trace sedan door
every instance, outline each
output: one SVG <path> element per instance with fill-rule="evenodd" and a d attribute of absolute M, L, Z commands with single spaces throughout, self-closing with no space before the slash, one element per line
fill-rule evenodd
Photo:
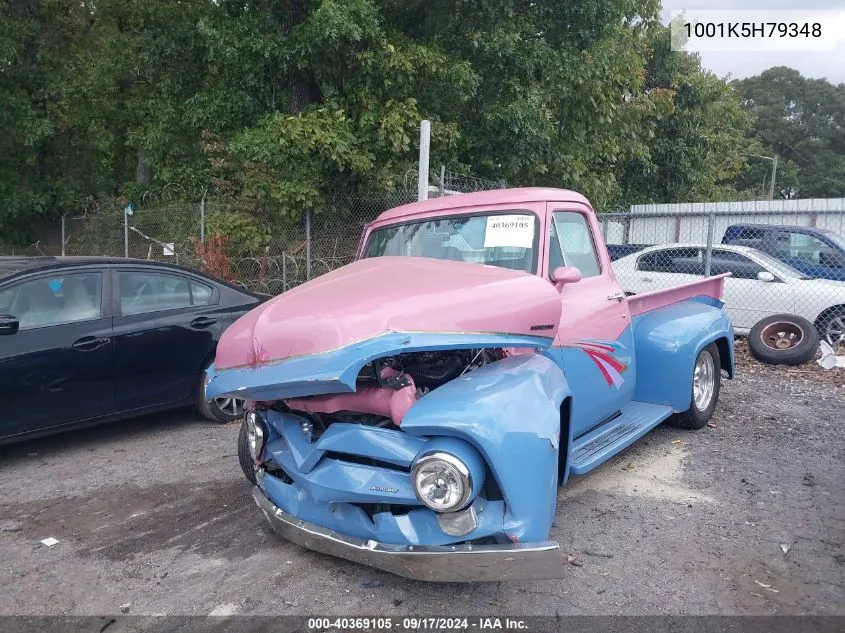
<path fill-rule="evenodd" d="M 108 284 L 104 284 L 104 271 L 99 269 L 58 270 L 0 286 L 0 313 L 12 315 L 20 324 L 17 333 L 0 336 L 0 401 L 3 407 L 0 435 L 6 436 L 89 420 L 113 413 L 115 409 L 113 383 L 114 346 L 111 316 L 108 312 Z"/>
<path fill-rule="evenodd" d="M 718 249 L 712 249 L 711 275 L 730 272 L 731 276 L 725 280 L 723 299 L 726 310 L 734 326 L 741 329 L 749 329 L 763 318 L 774 314 L 794 312 L 794 290 L 791 284 L 783 282 L 778 275 L 772 273 L 773 281 L 758 280 L 759 272 L 771 272 L 755 261 L 740 253 Z"/>
<path fill-rule="evenodd" d="M 636 268 L 630 283 L 620 279 L 625 290 L 636 294 L 669 288 L 701 279 L 704 272 L 701 249 L 692 247 L 680 247 L 657 250 L 642 255 L 637 259 Z"/>
<path fill-rule="evenodd" d="M 114 321 L 115 337 L 115 395 L 119 411 L 130 411 L 155 406 L 188 404 L 195 401 L 199 391 L 199 375 L 204 361 L 213 355 L 220 332 L 220 323 L 216 303 L 219 292 L 210 285 L 180 271 L 152 266 L 148 268 L 118 268 L 114 272 L 117 317 Z"/>

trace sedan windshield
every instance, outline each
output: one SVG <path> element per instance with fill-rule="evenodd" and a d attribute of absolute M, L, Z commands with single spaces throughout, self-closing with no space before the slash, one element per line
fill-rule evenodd
<path fill-rule="evenodd" d="M 509 211 L 498 213 L 488 213 L 426 220 L 387 227 L 376 230 L 371 234 L 364 253 L 365 258 L 384 256 L 412 256 L 478 263 L 531 272 L 536 271 L 537 257 L 538 219 L 527 211 Z"/>

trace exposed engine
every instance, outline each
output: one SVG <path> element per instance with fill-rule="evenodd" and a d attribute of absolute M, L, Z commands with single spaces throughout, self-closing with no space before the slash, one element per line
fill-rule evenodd
<path fill-rule="evenodd" d="M 408 353 L 379 359 L 362 369 L 358 377 L 358 386 L 369 387 L 375 386 L 388 387 L 397 380 L 397 375 L 385 381 L 382 377 L 385 367 L 397 371 L 399 376 L 404 374 L 412 378 L 421 395 L 450 381 L 467 372 L 504 357 L 504 352 L 500 349 L 451 350 Z"/>
<path fill-rule="evenodd" d="M 377 359 L 363 368 L 357 377 L 355 393 L 325 395 L 285 400 L 285 406 L 301 414 L 309 414 L 318 434 L 333 421 L 345 421 L 380 427 L 399 426 L 403 417 L 416 401 L 430 391 L 468 372 L 505 357 L 504 350 L 496 348 L 495 349 L 450 350 L 407 353 Z"/>

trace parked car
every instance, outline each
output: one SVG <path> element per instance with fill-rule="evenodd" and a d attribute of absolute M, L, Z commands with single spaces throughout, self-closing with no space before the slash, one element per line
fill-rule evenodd
<path fill-rule="evenodd" d="M 832 231 L 810 227 L 770 225 L 762 224 L 736 224 L 727 228 L 721 243 L 752 247 L 778 259 L 809 277 L 845 281 L 845 238 Z"/>
<path fill-rule="evenodd" d="M 241 403 L 228 397 L 206 401 L 204 394 L 204 373 L 212 362 L 222 330 L 266 298 L 183 268 L 144 260 L 60 257 L 16 258 L 1 257 L 0 262 L 0 397 L 4 411 L 0 431 L 0 440 L 7 441 L 194 404 L 207 418 L 228 422 L 242 416 Z"/>
<path fill-rule="evenodd" d="M 725 307 L 738 334 L 749 334 L 752 328 L 762 320 L 777 315 L 795 315 L 809 322 L 806 345 L 812 354 L 817 350 L 818 340 L 809 333 L 813 325 L 821 337 L 834 347 L 845 342 L 845 282 L 812 278 L 758 250 L 741 246 L 719 245 L 712 248 L 710 274 L 732 273 L 725 283 L 724 297 Z M 629 293 L 636 294 L 674 286 L 701 278 L 706 272 L 706 245 L 672 245 L 651 247 L 613 262 L 613 267 L 624 290 Z M 796 347 L 801 341 L 793 336 L 791 347 Z"/>
<path fill-rule="evenodd" d="M 237 451 L 257 503 L 277 533 L 301 545 L 419 580 L 444 581 L 554 578 L 566 573 L 557 542 L 547 540 L 555 513 L 558 485 L 592 470 L 666 420 L 689 429 L 705 427 L 717 404 L 722 370 L 733 375 L 733 331 L 721 304 L 723 277 L 700 279 L 681 287 L 628 299 L 615 279 L 596 217 L 587 199 L 572 191 L 530 188 L 449 196 L 388 210 L 366 228 L 357 260 L 265 303 L 237 321 L 222 335 L 207 394 L 249 400 Z"/>

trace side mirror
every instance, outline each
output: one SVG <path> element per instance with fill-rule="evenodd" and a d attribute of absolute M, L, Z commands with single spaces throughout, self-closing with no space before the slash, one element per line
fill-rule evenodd
<path fill-rule="evenodd" d="M 0 335 L 12 335 L 17 333 L 19 328 L 19 320 L 15 317 L 11 315 L 0 315 Z"/>
<path fill-rule="evenodd" d="M 557 267 L 552 273 L 551 279 L 558 291 L 561 291 L 565 285 L 579 282 L 582 277 L 580 272 L 577 268 L 571 267 Z"/>
<path fill-rule="evenodd" d="M 776 280 L 775 275 L 768 271 L 759 271 L 757 274 L 757 280 L 765 282 L 773 282 Z"/>

